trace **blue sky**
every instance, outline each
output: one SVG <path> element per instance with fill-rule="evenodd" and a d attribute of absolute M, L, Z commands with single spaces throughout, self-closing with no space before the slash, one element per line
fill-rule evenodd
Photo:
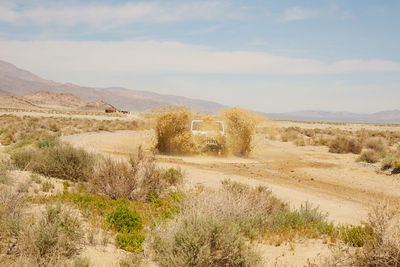
<path fill-rule="evenodd" d="M 118 86 L 205 99 L 266 112 L 278 112 L 309 109 L 319 109 L 336 111 L 373 112 L 381 110 L 400 109 L 400 1 L 256 1 L 190 1 L 46 1 L 42 0 L 20 1 L 0 0 L 0 59 L 8 61 L 48 79 L 98 87 Z"/>

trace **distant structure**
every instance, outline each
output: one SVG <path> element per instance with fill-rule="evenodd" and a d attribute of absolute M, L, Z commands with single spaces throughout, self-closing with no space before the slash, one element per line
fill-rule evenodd
<path fill-rule="evenodd" d="M 109 109 L 105 109 L 105 113 L 115 113 L 117 112 L 125 114 L 129 114 L 131 112 L 124 110 Z"/>

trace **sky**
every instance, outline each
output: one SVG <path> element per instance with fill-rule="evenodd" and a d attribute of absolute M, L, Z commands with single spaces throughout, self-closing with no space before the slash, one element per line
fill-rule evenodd
<path fill-rule="evenodd" d="M 370 113 L 385 110 L 400 109 L 400 0 L 291 1 L 233 0 L 134 1 L 114 0 L 102 1 L 0 0 L 0 59 L 32 72 L 46 79 L 95 87 L 122 87 L 208 100 L 264 112 L 284 112 L 300 110 L 322 110 Z"/>

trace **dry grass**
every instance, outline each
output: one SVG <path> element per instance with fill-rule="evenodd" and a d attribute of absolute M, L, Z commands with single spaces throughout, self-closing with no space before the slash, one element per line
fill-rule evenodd
<path fill-rule="evenodd" d="M 77 118 L 55 117 L 45 117 L 41 118 L 26 116 L 21 117 L 13 115 L 0 115 L 0 142 L 4 145 L 9 145 L 19 141 L 28 141 L 32 142 L 45 136 L 49 136 L 67 135 L 88 132 L 127 130 L 137 130 L 140 126 L 137 121 L 111 120 L 101 120 Z"/>
<path fill-rule="evenodd" d="M 192 116 L 190 110 L 184 107 L 169 107 L 157 113 L 156 126 L 156 139 L 157 137 L 156 149 L 161 153 L 184 154 L 189 154 L 198 153 L 198 149 L 196 144 L 192 133 L 190 129 L 190 125 Z"/>

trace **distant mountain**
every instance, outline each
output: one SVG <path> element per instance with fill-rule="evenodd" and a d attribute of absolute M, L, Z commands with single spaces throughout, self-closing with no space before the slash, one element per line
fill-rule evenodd
<path fill-rule="evenodd" d="M 84 87 L 68 83 L 63 84 L 43 79 L 25 70 L 20 69 L 13 65 L 4 61 L 0 61 L 0 93 L 17 95 L 21 96 L 39 91 L 46 91 L 54 93 L 65 93 L 74 95 L 85 101 L 90 102 L 100 100 L 104 101 L 114 106 L 119 109 L 139 112 L 148 111 L 156 107 L 164 105 L 185 105 L 196 111 L 207 111 L 212 113 L 216 113 L 227 106 L 213 102 L 170 95 L 164 95 L 151 92 L 126 89 L 117 87 L 115 88 L 98 88 Z"/>
<path fill-rule="evenodd" d="M 304 111 L 300 111 L 283 113 L 269 113 L 265 115 L 272 119 L 283 120 L 311 121 L 339 122 L 349 122 L 372 123 L 381 123 L 400 124 L 400 110 L 384 111 L 370 114 L 362 113 L 338 112 L 321 111 L 313 110 L 308 110 Z"/>

